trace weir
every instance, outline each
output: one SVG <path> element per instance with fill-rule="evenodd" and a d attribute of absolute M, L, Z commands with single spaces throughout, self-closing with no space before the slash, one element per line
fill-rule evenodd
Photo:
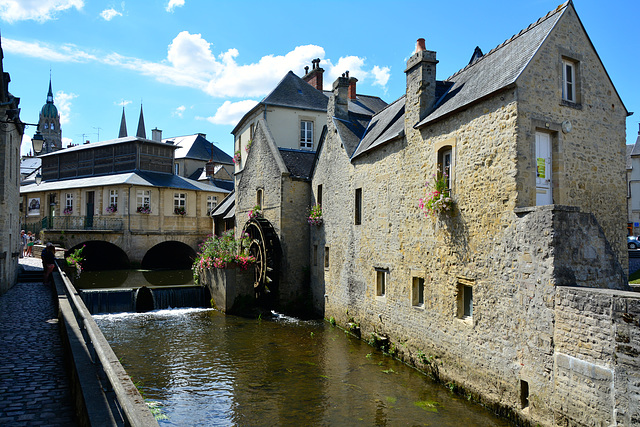
<path fill-rule="evenodd" d="M 128 288 L 94 289 L 79 290 L 80 295 L 90 313 L 95 314 L 130 312 L 145 312 L 154 310 L 172 308 L 209 307 L 211 297 L 206 287 L 191 285 L 175 286 Z"/>

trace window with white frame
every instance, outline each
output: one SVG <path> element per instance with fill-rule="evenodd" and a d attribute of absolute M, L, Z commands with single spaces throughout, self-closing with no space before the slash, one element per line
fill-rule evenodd
<path fill-rule="evenodd" d="M 563 59 L 562 64 L 563 69 L 562 76 L 562 99 L 568 102 L 575 103 L 577 102 L 576 95 L 576 63 L 567 59 Z"/>
<path fill-rule="evenodd" d="M 179 210 L 181 214 L 183 212 L 184 212 L 186 208 L 186 193 L 174 193 L 174 210 L 177 214 Z"/>
<path fill-rule="evenodd" d="M 208 196 L 207 197 L 207 215 L 210 215 L 217 205 L 217 196 L 214 196 L 210 195 Z"/>
<path fill-rule="evenodd" d="M 150 208 L 150 190 L 137 190 L 137 207 L 140 208 Z"/>
<path fill-rule="evenodd" d="M 73 194 L 71 193 L 66 193 L 65 200 L 65 206 L 64 213 L 72 213 L 73 211 Z"/>
<path fill-rule="evenodd" d="M 118 190 L 110 190 L 109 195 L 109 204 L 107 208 L 109 211 L 113 212 L 117 211 L 118 199 Z"/>
<path fill-rule="evenodd" d="M 313 149 L 313 121 L 304 121 L 304 120 L 300 122 L 300 148 L 305 149 Z"/>

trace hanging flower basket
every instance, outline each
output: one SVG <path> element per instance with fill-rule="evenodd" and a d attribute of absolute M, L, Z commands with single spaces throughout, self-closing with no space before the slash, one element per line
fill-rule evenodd
<path fill-rule="evenodd" d="M 319 226 L 323 224 L 322 210 L 320 204 L 316 204 L 310 208 L 307 220 L 310 225 Z"/>
<path fill-rule="evenodd" d="M 261 206 L 257 205 L 253 207 L 253 209 L 249 211 L 248 216 L 249 219 L 259 218 L 263 217 Z"/>
<path fill-rule="evenodd" d="M 248 154 L 251 148 L 253 142 L 251 139 L 247 144 L 245 148 L 245 152 Z"/>
<path fill-rule="evenodd" d="M 233 160 L 234 164 L 239 165 L 241 161 L 241 153 L 239 150 L 234 153 L 234 155 Z"/>
<path fill-rule="evenodd" d="M 442 214 L 452 214 L 454 210 L 455 202 L 450 195 L 450 190 L 448 187 L 448 176 L 445 174 L 432 175 L 433 181 L 425 183 L 425 197 L 419 199 L 419 207 L 426 217 L 432 216 L 433 217 Z"/>

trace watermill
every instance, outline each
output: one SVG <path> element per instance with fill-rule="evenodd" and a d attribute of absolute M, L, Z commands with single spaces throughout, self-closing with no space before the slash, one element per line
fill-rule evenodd
<path fill-rule="evenodd" d="M 256 298 L 265 302 L 275 300 L 278 289 L 278 282 L 280 263 L 280 246 L 278 237 L 273 227 L 269 221 L 260 217 L 256 217 L 249 220 L 245 225 L 242 232 L 248 236 L 249 244 L 249 253 L 257 259 L 254 268 L 254 287 Z"/>

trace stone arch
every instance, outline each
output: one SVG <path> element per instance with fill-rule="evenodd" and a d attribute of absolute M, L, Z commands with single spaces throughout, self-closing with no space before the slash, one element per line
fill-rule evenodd
<path fill-rule="evenodd" d="M 130 268 L 130 261 L 126 252 L 116 245 L 109 242 L 97 240 L 92 240 L 77 244 L 66 251 L 65 257 L 77 249 L 84 247 L 82 254 L 85 258 L 82 264 L 83 269 L 90 271 L 107 270 L 118 270 Z"/>
<path fill-rule="evenodd" d="M 150 248 L 143 257 L 141 265 L 143 269 L 190 269 L 196 256 L 196 252 L 192 247 L 185 243 L 177 241 L 164 241 Z"/>

